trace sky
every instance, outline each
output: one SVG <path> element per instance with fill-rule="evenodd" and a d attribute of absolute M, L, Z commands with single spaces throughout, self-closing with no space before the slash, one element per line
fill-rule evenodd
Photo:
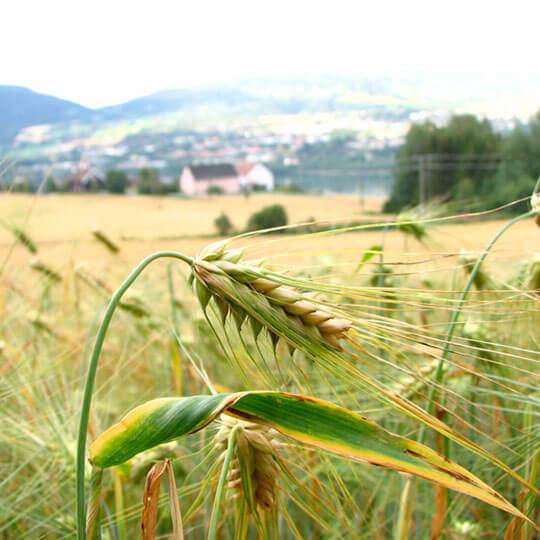
<path fill-rule="evenodd" d="M 424 74 L 432 77 L 459 75 L 477 85 L 495 76 L 527 86 L 529 77 L 538 77 L 540 42 L 539 19 L 540 5 L 538 1 L 487 2 L 475 0 L 447 2 L 391 1 L 328 1 L 278 0 L 266 1 L 178 0 L 174 1 L 72 0 L 3 0 L 0 10 L 0 84 L 19 85 L 94 107 L 118 103 L 162 89 L 187 87 L 266 76 L 307 76 L 326 73 L 336 73 L 363 76 Z"/>

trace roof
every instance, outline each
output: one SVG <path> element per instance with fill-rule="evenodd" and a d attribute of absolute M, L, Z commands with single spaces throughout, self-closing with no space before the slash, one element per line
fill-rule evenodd
<path fill-rule="evenodd" d="M 197 180 L 207 180 L 215 178 L 224 178 L 237 177 L 237 173 L 232 164 L 214 164 L 212 165 L 205 165 L 189 166 L 196 181 Z"/>
<path fill-rule="evenodd" d="M 256 164 L 257 163 L 249 162 L 241 162 L 236 165 L 236 170 L 239 175 L 243 176 L 247 175 Z"/>

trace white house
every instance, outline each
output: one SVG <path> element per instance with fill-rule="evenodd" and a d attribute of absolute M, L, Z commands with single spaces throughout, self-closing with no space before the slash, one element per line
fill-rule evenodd
<path fill-rule="evenodd" d="M 274 187 L 274 177 L 272 172 L 264 165 L 260 163 L 244 162 L 236 164 L 236 170 L 238 174 L 239 183 L 242 188 L 248 187 L 249 188 L 262 188 L 271 191 Z"/>

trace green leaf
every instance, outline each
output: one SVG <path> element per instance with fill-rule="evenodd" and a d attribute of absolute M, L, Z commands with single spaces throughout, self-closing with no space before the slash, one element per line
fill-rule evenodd
<path fill-rule="evenodd" d="M 365 251 L 360 262 L 357 267 L 356 266 L 355 273 L 356 273 L 362 268 L 365 263 L 369 261 L 372 257 L 379 253 L 381 253 L 383 249 L 382 246 L 378 245 L 374 245 L 369 248 L 369 249 Z"/>
<path fill-rule="evenodd" d="M 168 442 L 201 429 L 214 420 L 231 402 L 238 398 L 233 394 L 220 394 L 211 396 L 194 396 L 187 398 L 163 398 L 150 401 L 130 411 L 121 421 L 104 432 L 90 447 L 90 458 L 94 465 L 104 468 L 123 463 L 139 453 L 163 443 Z"/>
<path fill-rule="evenodd" d="M 315 398 L 278 392 L 240 392 L 242 393 L 157 399 L 131 410 L 121 421 L 104 432 L 90 447 L 90 459 L 94 465 L 104 468 L 120 464 L 142 451 L 202 429 L 223 412 L 241 418 L 271 426 L 283 434 L 302 443 L 346 457 L 421 477 L 448 488 L 477 498 L 509 513 L 527 519 L 520 511 L 493 489 L 465 469 L 422 444 L 390 433 L 368 419 L 346 409 Z"/>

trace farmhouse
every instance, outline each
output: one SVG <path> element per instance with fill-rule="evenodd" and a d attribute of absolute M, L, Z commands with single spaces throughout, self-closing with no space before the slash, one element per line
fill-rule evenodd
<path fill-rule="evenodd" d="M 180 188 L 181 192 L 189 196 L 205 194 L 212 185 L 221 188 L 226 194 L 237 194 L 240 190 L 236 169 L 230 164 L 214 164 L 212 165 L 193 165 L 185 167 L 180 177 Z"/>
<path fill-rule="evenodd" d="M 273 173 L 264 165 L 259 163 L 245 162 L 241 162 L 236 165 L 236 170 L 238 174 L 239 182 L 242 188 L 246 187 L 251 189 L 256 188 L 254 189 L 261 188 L 270 191 L 274 188 L 274 180 Z"/>
<path fill-rule="evenodd" d="M 220 188 L 227 194 L 237 194 L 244 188 L 248 188 L 253 189 L 258 187 L 269 190 L 273 189 L 274 183 L 273 173 L 267 168 L 263 164 L 242 162 L 234 166 L 230 164 L 192 165 L 184 167 L 183 171 L 180 177 L 180 189 L 182 193 L 190 196 L 206 194 L 209 188 L 214 186 Z"/>

